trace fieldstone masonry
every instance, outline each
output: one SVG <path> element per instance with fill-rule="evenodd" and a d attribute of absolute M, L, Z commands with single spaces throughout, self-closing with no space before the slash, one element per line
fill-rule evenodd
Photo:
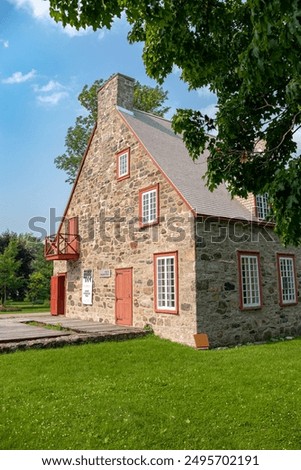
<path fill-rule="evenodd" d="M 133 267 L 133 326 L 142 327 L 150 324 L 155 333 L 172 340 L 194 345 L 193 335 L 196 331 L 196 299 L 195 250 L 193 217 L 189 208 L 157 167 L 125 123 L 115 105 L 130 109 L 133 81 L 118 74 L 100 89 L 98 97 L 99 106 L 97 127 L 79 177 L 74 189 L 71 202 L 65 215 L 67 219 L 75 216 L 79 216 L 80 256 L 79 261 L 55 262 L 55 273 L 67 272 L 67 293 L 66 316 L 105 322 L 115 323 L 115 269 Z M 180 311 L 178 315 L 154 313 L 154 253 L 178 251 L 179 273 L 179 303 Z M 160 223 L 151 227 L 139 228 L 139 190 L 159 183 Z M 116 153 L 128 148 L 130 149 L 130 177 L 121 181 L 117 181 L 116 170 Z M 81 304 L 83 269 L 93 269 L 93 305 L 88 307 Z M 100 271 L 104 269 L 111 270 L 110 278 L 100 278 Z"/>
<path fill-rule="evenodd" d="M 210 230 L 205 226 L 205 222 L 199 219 L 196 223 L 198 236 L 196 240 L 197 254 L 196 268 L 197 276 L 197 313 L 198 331 L 207 333 L 209 337 L 211 346 L 226 346 L 251 342 L 267 341 L 272 338 L 301 335 L 301 311 L 299 305 L 291 305 L 283 307 L 279 306 L 279 291 L 276 260 L 276 253 L 294 253 L 296 249 L 284 248 L 280 243 L 270 226 L 263 227 L 253 224 L 217 220 L 210 225 Z M 251 250 L 260 252 L 260 257 L 263 304 L 262 308 L 251 310 L 240 310 L 239 305 L 239 281 L 237 252 L 241 250 Z M 301 264 L 300 249 L 299 254 L 296 258 L 298 283 L 300 283 Z"/>
<path fill-rule="evenodd" d="M 134 80 L 117 73 L 98 92 L 98 121 L 65 215 L 66 219 L 79 216 L 80 256 L 77 261 L 54 261 L 54 274 L 67 272 L 66 316 L 103 322 L 115 323 L 115 270 L 121 268 L 133 268 L 133 326 L 140 327 L 150 324 L 155 333 L 174 341 L 194 346 L 193 335 L 198 332 L 207 333 L 211 347 L 264 340 L 272 337 L 301 334 L 301 315 L 299 306 L 279 307 L 278 284 L 276 269 L 276 252 L 291 251 L 282 249 L 271 228 L 252 224 L 195 218 L 191 210 L 179 194 L 166 178 L 126 123 L 117 107 L 132 111 Z M 154 253 L 178 252 L 179 314 L 156 313 L 154 307 Z M 263 288 L 263 309 L 249 311 L 239 310 L 237 250 L 260 250 Z M 160 218 L 158 225 L 141 228 L 139 224 L 139 190 L 159 184 Z M 126 149 L 130 149 L 130 177 L 117 182 L 116 154 Z M 82 274 L 87 268 L 93 271 L 93 306 L 82 305 Z M 301 271 L 301 258 L 297 255 L 297 270 L 299 278 Z M 101 277 L 100 271 L 106 269 L 111 274 L 107 277 Z"/>

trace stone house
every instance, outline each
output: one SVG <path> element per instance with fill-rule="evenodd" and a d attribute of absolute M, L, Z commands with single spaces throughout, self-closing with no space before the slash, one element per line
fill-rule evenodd
<path fill-rule="evenodd" d="M 165 119 L 133 109 L 133 92 L 134 80 L 117 73 L 101 87 L 98 93 L 98 120 L 91 137 L 65 211 L 63 220 L 57 234 L 46 239 L 45 248 L 46 259 L 54 261 L 54 271 L 52 279 L 51 312 L 77 318 L 141 327 L 151 325 L 155 333 L 165 338 L 193 346 L 195 333 L 206 333 L 212 347 L 265 340 L 274 337 L 301 334 L 301 312 L 298 303 L 298 285 L 301 274 L 301 261 L 300 250 L 282 247 L 274 232 L 272 224 L 264 220 L 268 210 L 266 195 L 256 196 L 250 195 L 247 200 L 231 199 L 226 187 L 222 185 L 213 193 L 209 192 L 202 178 L 206 170 L 206 152 L 196 163 L 191 160 L 180 136 L 173 133 L 170 122 Z"/>

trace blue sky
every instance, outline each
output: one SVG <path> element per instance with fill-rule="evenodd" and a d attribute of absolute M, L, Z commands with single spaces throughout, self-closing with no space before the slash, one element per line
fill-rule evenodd
<path fill-rule="evenodd" d="M 98 78 L 106 79 L 112 74 L 118 72 L 126 74 L 138 80 L 143 84 L 154 86 L 155 82 L 146 76 L 141 56 L 142 44 L 129 45 L 126 38 L 128 29 L 125 19 L 117 20 L 111 30 L 89 31 L 76 32 L 69 27 L 64 29 L 49 17 L 47 0 L 1 0 L 0 5 L 0 191 L 0 233 L 7 229 L 19 233 L 31 232 L 37 234 L 30 227 L 38 227 L 47 232 L 53 231 L 54 216 L 62 216 L 72 186 L 65 182 L 66 176 L 64 172 L 57 170 L 53 162 L 54 158 L 64 152 L 64 141 L 68 127 L 74 124 L 76 116 L 84 112 L 76 98 L 85 84 L 91 85 Z M 179 72 L 176 68 L 166 80 L 163 86 L 169 93 L 168 105 L 171 109 L 168 118 L 177 107 L 189 107 L 206 111 L 210 114 L 214 112 L 215 98 L 208 90 L 188 91 L 187 86 L 179 79 Z"/>

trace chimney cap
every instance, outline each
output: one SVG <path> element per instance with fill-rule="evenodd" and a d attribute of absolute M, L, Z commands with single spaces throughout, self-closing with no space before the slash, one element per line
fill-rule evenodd
<path fill-rule="evenodd" d="M 119 72 L 112 74 L 108 79 L 104 81 L 104 82 L 100 87 L 98 91 L 99 91 L 103 88 L 109 84 L 109 82 L 118 77 L 120 77 L 132 82 L 133 82 L 137 81 L 135 79 L 131 77 L 126 75 Z"/>
<path fill-rule="evenodd" d="M 133 109 L 134 97 L 134 91 L 135 79 L 120 73 L 116 73 L 109 78 L 100 88 L 98 91 L 98 118 L 103 117 L 103 112 L 107 113 L 106 112 L 113 107 L 119 106 L 130 111 L 134 110 Z"/>

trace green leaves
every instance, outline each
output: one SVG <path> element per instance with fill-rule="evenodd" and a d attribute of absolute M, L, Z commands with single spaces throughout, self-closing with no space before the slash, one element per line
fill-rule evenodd
<path fill-rule="evenodd" d="M 134 107 L 137 109 L 152 113 L 162 117 L 169 111 L 170 107 L 163 107 L 163 103 L 167 98 L 168 92 L 163 90 L 163 88 L 157 85 L 157 86 L 153 88 L 145 85 L 141 85 L 137 80 L 134 87 Z"/>
<path fill-rule="evenodd" d="M 190 109 L 178 109 L 172 121 L 172 127 L 175 133 L 182 134 L 183 140 L 193 160 L 197 160 L 202 152 L 204 151 L 206 144 L 212 140 L 212 137 L 205 133 L 214 130 L 214 121 L 207 116 L 198 111 L 194 111 Z"/>
<path fill-rule="evenodd" d="M 218 108 L 215 122 L 209 122 L 199 113 L 188 110 L 178 111 L 173 123 L 175 131 L 183 134 L 184 141 L 192 158 L 196 159 L 207 144 L 210 151 L 207 176 L 209 188 L 213 189 L 222 181 L 227 181 L 231 194 L 245 195 L 249 192 L 261 193 L 282 176 L 287 186 L 286 198 L 280 197 L 281 192 L 275 190 L 273 194 L 277 230 L 285 242 L 300 243 L 298 236 L 301 205 L 296 205 L 296 191 L 290 183 L 293 173 L 294 162 L 299 160 L 296 154 L 295 132 L 301 124 L 300 104 L 301 100 L 301 15 L 300 0 L 210 0 L 199 1 L 191 0 L 113 0 L 109 2 L 90 0 L 50 0 L 51 14 L 56 20 L 79 27 L 110 27 L 114 18 L 124 12 L 132 28 L 129 34 L 129 41 L 144 41 L 143 58 L 147 73 L 161 84 L 176 64 L 181 70 L 181 78 L 193 89 L 208 85 L 217 94 Z M 217 132 L 216 144 L 205 134 L 213 127 Z M 256 150 L 257 143 L 265 140 L 265 149 L 260 152 Z"/>
<path fill-rule="evenodd" d="M 23 300 L 27 292 L 29 280 L 33 272 L 40 272 L 44 279 L 45 298 L 49 298 L 50 279 L 52 272 L 52 265 L 46 261 L 44 257 L 44 244 L 29 234 L 17 234 L 7 231 L 0 235 L 0 299 L 4 300 L 8 297 L 14 300 Z"/>
<path fill-rule="evenodd" d="M 61 21 L 64 26 L 68 24 L 78 29 L 82 27 L 83 28 L 90 26 L 95 30 L 104 27 L 111 28 L 115 16 L 120 17 L 122 9 L 119 0 L 110 0 L 109 5 L 107 1 L 83 0 L 79 1 L 77 0 L 56 0 L 50 2 L 50 14 L 56 22 Z"/>
<path fill-rule="evenodd" d="M 269 192 L 272 208 L 272 214 L 276 224 L 276 231 L 285 245 L 292 244 L 297 245 L 301 245 L 301 220 L 300 216 L 301 196 L 301 187 L 300 183 L 301 177 L 301 168 L 300 155 L 299 157 L 291 161 L 287 167 L 278 170 L 275 175 L 274 179 L 269 186 Z"/>
<path fill-rule="evenodd" d="M 21 261 L 17 259 L 18 253 L 18 245 L 16 239 L 11 239 L 8 245 L 0 256 L 0 298 L 3 304 L 6 302 L 8 290 L 17 289 L 22 283 L 22 278 L 17 274 L 21 264 Z"/>

